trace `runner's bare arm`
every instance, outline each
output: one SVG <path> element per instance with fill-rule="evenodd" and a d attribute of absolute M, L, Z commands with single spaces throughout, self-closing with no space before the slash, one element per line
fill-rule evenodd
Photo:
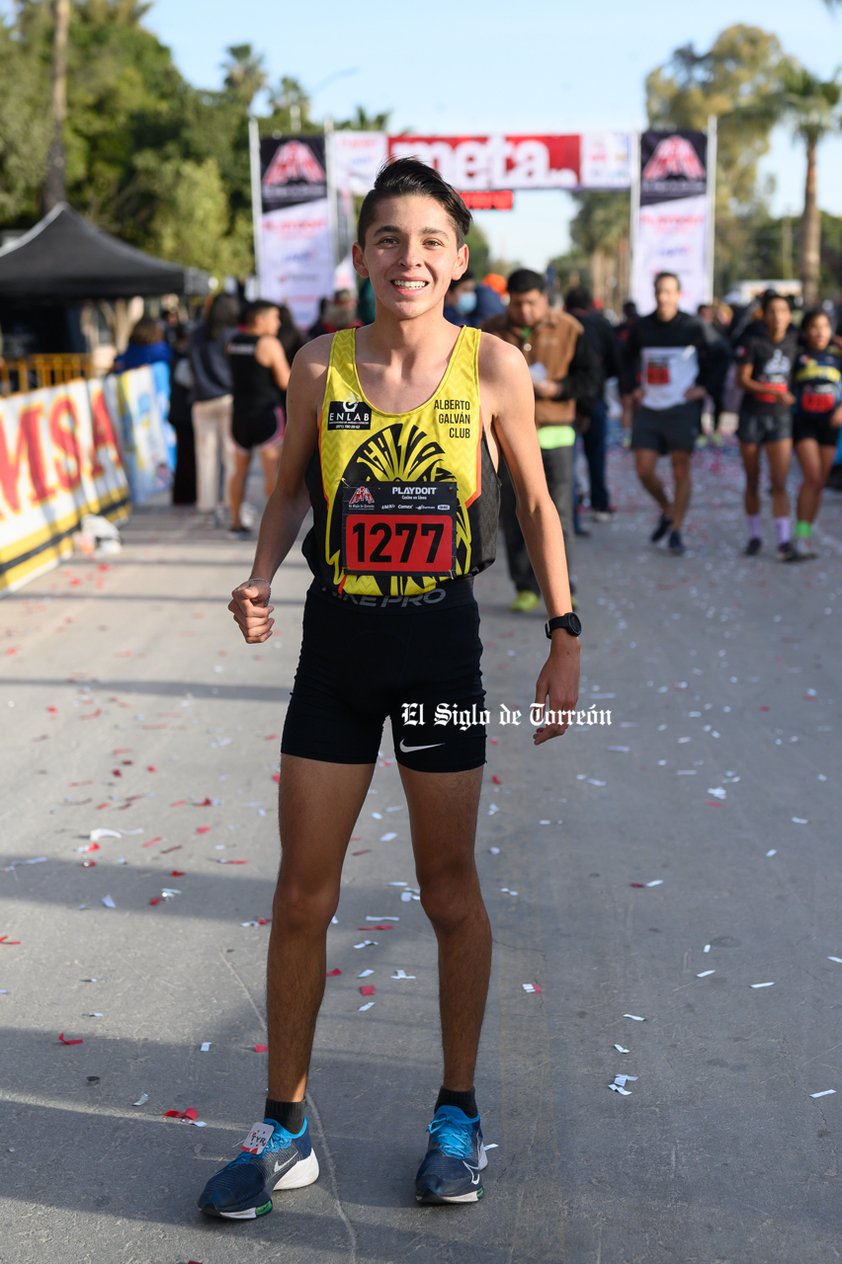
<path fill-rule="evenodd" d="M 296 357 L 290 376 L 287 399 L 287 423 L 275 489 L 267 502 L 261 522 L 252 573 L 249 579 L 235 589 L 228 607 L 248 643 L 259 643 L 269 638 L 274 623 L 269 598 L 271 581 L 294 543 L 310 504 L 305 482 L 306 469 L 317 442 L 319 417 L 330 348 L 330 338 L 320 338 L 305 346 Z"/>
<path fill-rule="evenodd" d="M 560 517 L 548 492 L 534 419 L 534 393 L 530 374 L 520 350 L 489 335 L 482 336 L 479 361 L 482 396 L 491 413 L 494 434 L 509 470 L 516 494 L 518 518 L 549 617 L 569 613 L 572 605 Z M 557 713 L 575 709 L 579 685 L 579 641 L 562 630 L 553 633 L 549 656 L 538 678 L 535 701 Z M 565 731 L 568 722 L 558 722 L 537 729 L 534 740 L 537 745 Z"/>
<path fill-rule="evenodd" d="M 255 355 L 257 360 L 262 366 L 271 369 L 276 385 L 282 390 L 286 390 L 289 383 L 291 370 L 283 346 L 277 337 L 270 335 L 265 335 L 260 338 L 256 348 Z"/>

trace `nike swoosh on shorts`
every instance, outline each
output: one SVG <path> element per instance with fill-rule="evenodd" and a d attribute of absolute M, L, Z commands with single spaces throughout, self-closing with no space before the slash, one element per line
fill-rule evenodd
<path fill-rule="evenodd" d="M 444 745 L 445 743 L 439 743 L 427 745 L 407 746 L 402 738 L 399 744 L 399 750 L 403 753 L 410 753 L 439 747 Z"/>

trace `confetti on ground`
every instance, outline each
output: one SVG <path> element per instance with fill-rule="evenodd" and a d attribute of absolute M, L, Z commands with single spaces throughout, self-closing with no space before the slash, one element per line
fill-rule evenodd
<path fill-rule="evenodd" d="M 646 1021 L 645 1017 L 631 1014 L 624 1014 L 623 1017 L 631 1020 L 637 1022 L 642 1022 Z"/>
<path fill-rule="evenodd" d="M 712 969 L 701 972 L 696 975 L 697 978 L 705 978 L 715 973 L 715 970 Z"/>
<path fill-rule="evenodd" d="M 491 847 L 487 849 L 491 855 L 497 855 L 501 854 L 501 849 L 498 847 Z"/>
<path fill-rule="evenodd" d="M 835 963 L 842 964 L 842 958 L 834 956 L 828 956 L 827 959 Z"/>
<path fill-rule="evenodd" d="M 268 1045 L 264 1044 L 257 1044 L 253 1046 L 253 1051 L 257 1053 L 264 1053 L 268 1051 Z"/>
<path fill-rule="evenodd" d="M 775 985 L 774 982 L 764 982 L 748 985 L 753 989 L 759 989 L 771 987 Z"/>
<path fill-rule="evenodd" d="M 206 1053 L 210 1051 L 212 1042 L 206 1041 L 201 1043 L 199 1052 Z"/>
<path fill-rule="evenodd" d="M 499 890 L 503 893 L 508 894 L 512 896 L 517 896 L 519 892 L 506 888 L 502 888 Z"/>
<path fill-rule="evenodd" d="M 771 849 L 766 852 L 766 858 L 772 858 L 778 854 L 776 849 Z"/>
<path fill-rule="evenodd" d="M 533 983 L 524 983 L 522 985 L 524 992 L 531 994 L 538 994 L 542 993 L 542 989 L 540 985 Z"/>
<path fill-rule="evenodd" d="M 106 896 L 102 898 L 102 902 L 103 906 L 109 909 L 115 909 L 116 905 L 113 899 L 110 895 L 106 895 Z"/>
<path fill-rule="evenodd" d="M 171 1118 L 175 1118 L 182 1122 L 193 1125 L 197 1127 L 206 1127 L 205 1122 L 198 1119 L 198 1111 L 194 1108 L 189 1108 L 184 1111 L 170 1110 L 163 1113 L 163 1117 Z"/>
<path fill-rule="evenodd" d="M 334 968 L 326 973 L 326 977 L 336 977 L 342 975 L 342 970 L 338 968 Z"/>
<path fill-rule="evenodd" d="M 135 1107 L 140 1107 L 146 1104 L 149 1100 L 149 1093 L 143 1092 L 136 1101 L 131 1104 Z"/>
<path fill-rule="evenodd" d="M 367 939 L 357 944 L 353 945 L 354 949 L 357 950 L 363 949 L 369 946 L 377 946 L 377 941 L 371 941 Z"/>
<path fill-rule="evenodd" d="M 792 817 L 792 823 L 801 825 L 805 825 L 809 823 L 808 819 L 796 817 Z"/>
<path fill-rule="evenodd" d="M 703 948 L 703 953 L 708 954 L 711 950 L 711 944 L 707 943 Z"/>
<path fill-rule="evenodd" d="M 415 980 L 416 976 L 409 975 L 402 969 L 398 969 L 394 974 L 390 976 L 393 980 Z"/>
<path fill-rule="evenodd" d="M 58 1042 L 62 1045 L 68 1046 L 73 1045 L 79 1045 L 85 1042 L 80 1038 L 67 1038 L 63 1032 L 58 1035 Z"/>
<path fill-rule="evenodd" d="M 381 922 L 397 922 L 401 920 L 398 916 L 390 915 L 384 915 L 382 916 L 366 916 L 366 922 L 380 923 Z"/>
<path fill-rule="evenodd" d="M 611 1090 L 621 1095 L 626 1096 L 631 1095 L 631 1091 L 625 1087 L 626 1083 L 636 1081 L 638 1077 L 629 1075 L 618 1074 L 608 1086 Z"/>
<path fill-rule="evenodd" d="M 621 1054 L 630 1054 L 630 1049 L 623 1046 L 619 1044 L 615 1043 L 613 1046 L 616 1051 Z"/>
<path fill-rule="evenodd" d="M 397 838 L 397 834 L 394 832 L 389 832 L 381 836 L 380 841 L 387 842 L 392 841 Z"/>
<path fill-rule="evenodd" d="M 359 987 L 359 992 L 362 996 L 369 997 L 375 995 L 376 991 L 376 986 L 372 984 L 366 984 Z"/>
<path fill-rule="evenodd" d="M 830 1095 L 834 1095 L 837 1091 L 834 1089 L 830 1089 L 811 1093 L 810 1096 L 814 1099 L 824 1097 Z"/>
<path fill-rule="evenodd" d="M 9 939 L 8 935 L 2 935 L 0 938 L 0 945 L 5 946 L 13 946 L 20 945 L 21 941 Z"/>
<path fill-rule="evenodd" d="M 358 1007 L 359 1012 L 365 1012 L 369 1010 L 373 1007 L 376 1002 L 372 1001 L 369 1001 L 364 1004 Z"/>
<path fill-rule="evenodd" d="M 357 978 L 365 978 L 369 977 L 375 973 L 374 969 L 368 968 L 358 974 Z"/>

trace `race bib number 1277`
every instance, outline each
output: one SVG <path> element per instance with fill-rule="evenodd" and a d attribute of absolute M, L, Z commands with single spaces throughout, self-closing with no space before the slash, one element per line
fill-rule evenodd
<path fill-rule="evenodd" d="M 458 501 L 456 482 L 444 482 L 411 484 L 376 481 L 358 485 L 345 485 L 342 489 L 342 567 L 347 574 L 443 575 L 452 573 L 455 566 L 455 532 Z"/>

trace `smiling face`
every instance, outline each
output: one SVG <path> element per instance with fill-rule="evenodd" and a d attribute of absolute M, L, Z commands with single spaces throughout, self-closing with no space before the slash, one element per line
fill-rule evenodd
<path fill-rule="evenodd" d="M 378 304 L 399 319 L 411 319 L 443 306 L 451 282 L 463 274 L 468 265 L 468 247 L 458 243 L 456 227 L 444 207 L 432 197 L 411 195 L 386 199 L 377 205 L 373 220 L 366 230 L 364 242 L 353 246 L 353 264 L 359 275 L 370 278 Z"/>

